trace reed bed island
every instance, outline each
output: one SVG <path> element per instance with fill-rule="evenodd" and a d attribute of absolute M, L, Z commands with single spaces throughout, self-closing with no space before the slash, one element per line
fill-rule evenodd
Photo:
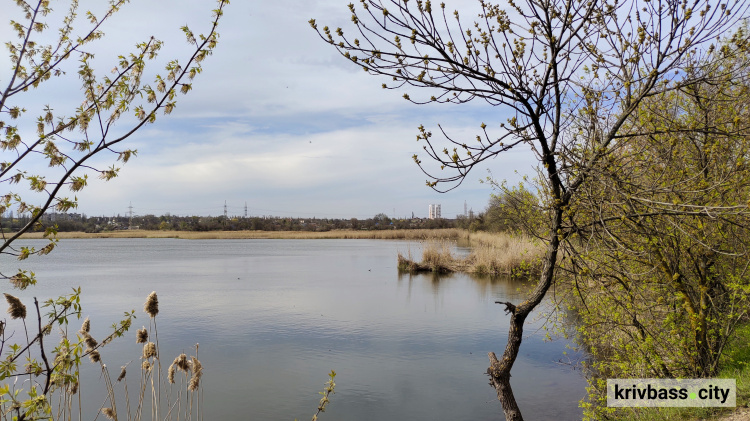
<path fill-rule="evenodd" d="M 460 231 L 471 247 L 471 252 L 465 257 L 456 256 L 452 251 L 452 242 L 447 239 L 429 239 L 425 241 L 422 251 L 421 261 L 418 262 L 412 258 L 410 251 L 405 255 L 398 253 L 398 267 L 400 271 L 412 273 L 423 272 L 445 273 L 456 272 L 464 272 L 480 275 L 511 275 L 518 276 L 537 272 L 545 249 L 541 242 L 533 238 L 519 234 L 476 232 Z"/>

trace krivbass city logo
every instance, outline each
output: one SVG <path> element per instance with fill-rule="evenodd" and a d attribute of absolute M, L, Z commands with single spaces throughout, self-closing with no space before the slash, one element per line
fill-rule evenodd
<path fill-rule="evenodd" d="M 607 406 L 612 407 L 736 407 L 736 379 L 607 379 Z"/>

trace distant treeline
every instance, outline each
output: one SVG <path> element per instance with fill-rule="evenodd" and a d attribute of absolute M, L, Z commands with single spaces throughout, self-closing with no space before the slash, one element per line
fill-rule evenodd
<path fill-rule="evenodd" d="M 268 216 L 239 217 L 235 216 L 178 216 L 167 214 L 159 216 L 153 215 L 133 216 L 132 221 L 129 216 L 90 216 L 76 213 L 54 213 L 46 214 L 42 217 L 43 227 L 57 225 L 59 232 L 84 232 L 93 233 L 127 229 L 197 231 L 217 231 L 224 230 L 299 231 L 362 230 L 459 228 L 471 231 L 506 232 L 526 231 L 522 226 L 530 220 L 528 213 L 520 212 L 516 204 L 525 199 L 532 198 L 532 202 L 536 200 L 532 193 L 523 190 L 519 192 L 492 195 L 484 212 L 471 212 L 467 215 L 459 215 L 454 219 L 400 218 L 391 218 L 382 212 L 368 219 L 348 218 L 311 218 Z M 0 226 L 5 231 L 17 231 L 29 221 L 29 215 L 15 216 L 11 212 L 0 217 Z M 526 214 L 521 221 L 516 218 L 519 214 Z M 44 229 L 38 226 L 37 231 Z"/>
<path fill-rule="evenodd" d="M 269 216 L 261 217 L 188 216 L 162 215 L 163 216 L 147 215 L 130 217 L 126 216 L 88 216 L 80 214 L 49 214 L 42 217 L 43 226 L 56 226 L 60 232 L 78 231 L 91 233 L 126 229 L 195 231 L 242 230 L 287 231 L 326 231 L 342 229 L 367 230 L 408 229 L 428 229 L 451 228 L 466 225 L 458 220 L 442 219 L 393 219 L 384 214 L 379 214 L 367 219 L 298 218 Z M 0 224 L 5 230 L 12 231 L 19 229 L 28 222 L 28 217 L 2 217 Z M 41 226 L 36 230 L 43 230 Z"/>

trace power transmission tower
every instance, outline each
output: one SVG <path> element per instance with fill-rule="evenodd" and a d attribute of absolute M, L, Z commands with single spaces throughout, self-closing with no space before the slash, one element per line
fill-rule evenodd
<path fill-rule="evenodd" d="M 244 217 L 247 218 L 248 214 L 247 202 L 245 202 L 244 211 Z"/>
<path fill-rule="evenodd" d="M 132 202 L 131 201 L 128 208 L 129 210 L 129 225 L 128 230 L 132 230 L 132 226 L 133 212 Z"/>
<path fill-rule="evenodd" d="M 227 204 L 225 200 L 224 209 L 224 217 L 226 221 L 227 218 Z"/>
<path fill-rule="evenodd" d="M 467 208 L 467 204 L 465 200 L 464 207 L 464 216 L 468 216 Z"/>

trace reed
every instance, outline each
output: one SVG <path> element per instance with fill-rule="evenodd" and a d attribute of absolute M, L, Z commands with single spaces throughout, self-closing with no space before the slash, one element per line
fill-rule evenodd
<path fill-rule="evenodd" d="M 544 245 L 536 239 L 523 235 L 512 235 L 504 233 L 493 234 L 484 232 L 470 234 L 470 241 L 473 250 L 466 260 L 465 265 L 469 267 L 468 272 L 493 276 L 502 274 L 519 275 L 535 272 L 539 269 L 540 259 L 544 253 Z"/>
<path fill-rule="evenodd" d="M 452 242 L 445 239 L 430 239 L 424 242 L 423 247 L 422 257 L 420 262 L 413 260 L 410 252 L 406 255 L 398 252 L 398 267 L 400 271 L 412 273 L 427 271 L 440 273 L 461 271 L 474 274 L 495 276 L 500 275 L 520 275 L 535 272 L 539 267 L 539 261 L 544 252 L 544 248 L 542 243 L 529 237 L 521 235 L 512 235 L 505 233 L 469 233 L 464 231 L 456 238 L 467 238 L 473 250 L 467 257 L 455 257 L 451 251 Z"/>
<path fill-rule="evenodd" d="M 79 290 L 73 294 L 45 302 L 44 306 L 50 310 L 48 323 L 43 325 L 39 303 L 34 299 L 34 308 L 37 324 L 36 335 L 30 338 L 26 320 L 34 317 L 26 312 L 26 306 L 16 297 L 5 294 L 6 301 L 11 305 L 8 311 L 12 320 L 21 320 L 26 337 L 26 345 L 10 344 L 6 335 L 6 322 L 0 322 L 0 352 L 5 354 L 4 364 L 0 365 L 0 420 L 48 419 L 52 420 L 95 419 L 94 414 L 83 414 L 84 390 L 80 373 L 86 357 L 98 367 L 106 398 L 97 411 L 105 419 L 136 421 L 147 419 L 183 421 L 202 420 L 202 389 L 199 384 L 204 369 L 197 357 L 199 346 L 195 345 L 195 355 L 189 358 L 183 354 L 176 359 L 176 367 L 185 374 L 176 379 L 171 367 L 167 382 L 162 375 L 156 320 L 158 312 L 158 301 L 155 291 L 149 295 L 143 308 L 149 317 L 149 327 L 138 330 L 135 342 L 143 344 L 138 363 L 140 372 L 135 381 L 139 387 L 129 390 L 127 365 L 122 366 L 114 383 L 105 362 L 105 347 L 131 327 L 134 312 L 126 313 L 123 320 L 113 325 L 113 332 L 99 341 L 92 336 L 90 318 L 85 319 L 74 340 L 68 332 L 68 320 L 80 315 Z M 53 349 L 45 348 L 45 341 L 49 341 L 53 326 L 58 326 L 60 333 L 59 343 Z M 26 356 L 28 362 L 22 371 L 17 371 L 17 362 Z M 13 380 L 27 374 L 30 379 L 23 381 Z"/>

